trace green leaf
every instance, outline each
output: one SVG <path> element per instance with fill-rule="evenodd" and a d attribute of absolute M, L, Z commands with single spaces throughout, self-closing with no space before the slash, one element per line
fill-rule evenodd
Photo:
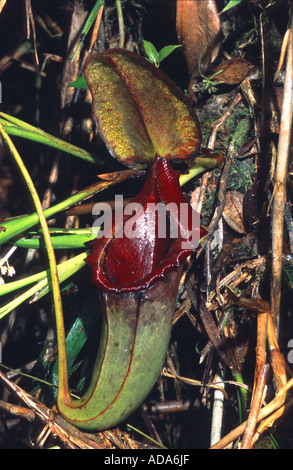
<path fill-rule="evenodd" d="M 56 249 L 67 249 L 84 248 L 84 244 L 89 241 L 95 238 L 95 234 L 90 230 L 83 229 L 69 230 L 64 229 L 60 232 L 53 229 L 59 235 L 53 235 L 50 229 L 53 248 Z M 31 238 L 21 238 L 13 242 L 13 245 L 24 248 L 31 249 L 37 249 L 44 248 L 43 240 L 40 236 L 40 231 L 37 233 L 33 233 Z"/>
<path fill-rule="evenodd" d="M 157 66 L 158 66 L 159 62 L 159 54 L 155 47 L 151 42 L 144 40 L 143 41 L 145 51 L 151 62 Z"/>
<path fill-rule="evenodd" d="M 73 61 L 77 53 L 83 44 L 86 37 L 89 31 L 97 16 L 100 9 L 104 3 L 104 0 L 97 0 L 86 22 L 80 35 L 78 43 L 73 55 L 71 61 Z"/>
<path fill-rule="evenodd" d="M 159 63 L 160 63 L 176 49 L 183 46 L 179 45 L 167 45 L 160 50 L 158 54 L 158 59 Z"/>
<path fill-rule="evenodd" d="M 221 12 L 222 13 L 227 11 L 236 6 L 242 2 L 242 0 L 230 0 L 229 2 L 224 8 Z"/>
<path fill-rule="evenodd" d="M 88 85 L 84 76 L 82 76 L 80 77 L 68 85 L 68 87 L 73 87 L 83 89 L 88 89 Z"/>
<path fill-rule="evenodd" d="M 85 302 L 79 315 L 74 322 L 66 338 L 67 360 L 68 368 L 71 375 L 78 364 L 74 365 L 75 361 L 82 348 L 90 335 L 94 332 L 96 332 L 97 325 L 101 317 L 101 313 L 100 306 L 96 292 L 93 292 Z M 58 381 L 58 362 L 56 361 L 53 367 L 51 380 L 57 389 Z"/>
<path fill-rule="evenodd" d="M 85 160 L 90 163 L 96 164 L 105 165 L 105 162 L 87 151 L 71 144 L 27 123 L 21 120 L 2 112 L 0 114 L 0 121 L 8 135 L 12 135 L 43 144 L 76 156 Z"/>
<path fill-rule="evenodd" d="M 31 302 L 39 299 L 51 291 L 52 285 L 50 281 L 49 271 L 47 270 L 20 280 L 7 283 L 0 286 L 0 296 L 7 294 L 36 282 L 33 286 L 3 306 L 0 307 L 0 319 L 1 319 L 14 309 L 29 299 L 33 299 Z M 86 266 L 85 259 L 89 253 L 84 252 L 62 263 L 57 266 L 59 280 L 60 284 L 72 276 L 83 267 Z"/>
<path fill-rule="evenodd" d="M 17 217 L 5 220 L 0 225 L 0 245 L 9 241 L 20 234 L 31 228 L 39 223 L 39 218 L 37 212 L 31 214 Z M 97 183 L 74 194 L 68 198 L 52 207 L 45 209 L 44 214 L 46 218 L 49 218 L 88 198 L 94 194 L 114 184 L 116 181 L 103 181 Z M 121 182 L 125 176 L 121 175 L 120 180 Z"/>

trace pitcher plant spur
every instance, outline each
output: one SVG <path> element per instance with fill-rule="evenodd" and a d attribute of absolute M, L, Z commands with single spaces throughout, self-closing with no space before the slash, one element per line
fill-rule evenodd
<path fill-rule="evenodd" d="M 200 131 L 197 118 L 186 97 L 166 75 L 146 60 L 134 53 L 123 49 L 111 49 L 90 58 L 86 63 L 84 72 L 93 99 L 93 116 L 100 134 L 112 156 L 128 167 L 147 168 L 146 181 L 141 191 L 125 209 L 121 217 L 114 213 L 105 222 L 96 239 L 87 244 L 90 251 L 87 261 L 92 270 L 92 281 L 97 286 L 103 310 L 103 325 L 99 349 L 90 384 L 82 399 L 73 399 L 69 391 L 66 360 L 63 356 L 59 359 L 58 407 L 62 415 L 70 422 L 80 428 L 90 431 L 96 431 L 115 426 L 129 416 L 146 398 L 161 372 L 169 343 L 173 315 L 184 262 L 197 246 L 200 238 L 207 233 L 200 225 L 200 215 L 192 209 L 183 196 L 179 183 L 179 172 L 172 168 L 171 161 L 184 161 L 195 157 L 200 145 Z"/>

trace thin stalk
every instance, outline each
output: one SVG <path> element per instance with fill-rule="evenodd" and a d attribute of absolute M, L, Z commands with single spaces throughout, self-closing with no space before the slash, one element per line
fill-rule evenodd
<path fill-rule="evenodd" d="M 247 418 L 248 400 L 248 390 L 241 386 L 237 392 L 238 397 L 239 415 L 240 422 L 242 422 Z M 244 384 L 243 378 L 241 372 L 239 371 L 234 371 L 233 373 L 235 381 L 239 382 Z"/>
<path fill-rule="evenodd" d="M 167 449 L 167 447 L 166 447 L 156 440 L 152 438 L 138 429 L 133 426 L 129 424 L 127 426 L 132 430 L 138 433 L 147 439 L 154 443 L 158 446 L 163 449 Z"/>
<path fill-rule="evenodd" d="M 123 47 L 124 45 L 125 38 L 124 27 L 123 13 L 122 11 L 121 0 L 116 0 L 116 6 L 118 18 L 119 34 L 119 47 Z"/>
<path fill-rule="evenodd" d="M 20 172 L 29 191 L 37 212 L 43 232 L 44 240 L 46 246 L 51 278 L 53 298 L 54 302 L 57 328 L 58 334 L 58 356 L 63 367 L 60 367 L 59 371 L 61 384 L 68 389 L 66 352 L 65 333 L 61 295 L 59 283 L 57 266 L 54 251 L 48 226 L 41 202 L 30 175 L 21 158 L 13 143 L 0 122 L 0 132 L 5 143 L 9 149 L 14 160 Z"/>

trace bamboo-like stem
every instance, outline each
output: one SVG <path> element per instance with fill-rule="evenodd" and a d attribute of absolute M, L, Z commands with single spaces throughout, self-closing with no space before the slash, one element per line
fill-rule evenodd
<path fill-rule="evenodd" d="M 279 322 L 281 299 L 282 260 L 283 248 L 284 222 L 284 218 L 286 198 L 286 181 L 288 168 L 289 150 L 292 126 L 293 96 L 292 79 L 293 81 L 293 17 L 287 51 L 286 73 L 285 80 L 283 98 L 278 149 L 275 177 L 275 184 L 273 205 L 272 214 L 272 270 L 271 293 L 271 311 L 274 327 L 277 334 L 279 329 Z"/>

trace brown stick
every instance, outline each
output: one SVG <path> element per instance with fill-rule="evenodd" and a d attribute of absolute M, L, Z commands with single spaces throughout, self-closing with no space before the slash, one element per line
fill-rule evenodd
<path fill-rule="evenodd" d="M 93 48 L 94 44 L 94 43 L 97 39 L 99 31 L 101 21 L 104 8 L 104 5 L 101 5 L 97 16 L 95 22 L 93 32 L 91 39 L 89 50 L 89 52 L 90 54 Z"/>
<path fill-rule="evenodd" d="M 26 408 L 20 406 L 7 403 L 1 400 L 0 401 L 0 408 L 7 413 L 20 417 L 29 421 L 34 421 L 35 419 L 35 414 L 33 411 Z"/>
<path fill-rule="evenodd" d="M 254 432 L 257 422 L 257 418 L 262 404 L 264 388 L 266 383 L 269 367 L 269 365 L 265 365 L 262 369 L 261 373 L 258 375 L 256 385 L 254 390 L 253 397 L 250 410 L 241 445 L 241 449 L 250 449 L 253 436 Z"/>
<path fill-rule="evenodd" d="M 283 248 L 284 222 L 284 218 L 286 198 L 286 182 L 288 167 L 290 139 L 291 137 L 293 102 L 293 90 L 292 86 L 293 72 L 293 19 L 292 17 L 291 31 L 288 45 L 287 56 L 286 70 L 283 99 L 280 127 L 280 131 L 278 149 L 275 178 L 274 198 L 273 202 L 272 221 L 272 270 L 271 293 L 271 310 L 274 327 L 277 335 L 279 328 L 279 322 L 281 299 L 282 258 Z"/>
<path fill-rule="evenodd" d="M 257 333 L 256 356 L 256 360 L 254 380 L 254 390 L 256 387 L 258 377 L 262 370 L 266 362 L 266 349 L 267 331 L 267 327 L 269 312 L 264 312 L 262 313 L 258 313 L 257 322 Z"/>

